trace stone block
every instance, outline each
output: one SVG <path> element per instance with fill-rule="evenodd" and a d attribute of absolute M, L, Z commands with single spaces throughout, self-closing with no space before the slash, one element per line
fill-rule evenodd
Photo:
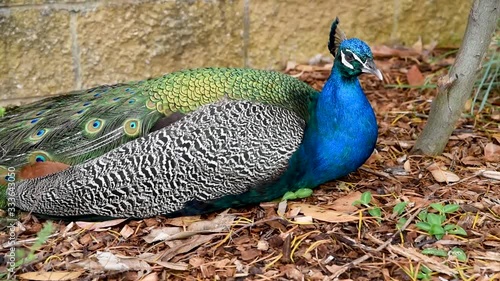
<path fill-rule="evenodd" d="M 70 27 L 69 29 L 70 16 L 69 11 L 45 9 L 14 9 L 7 11 L 0 11 L 0 69 L 0 100 L 16 98 L 29 98 L 74 90 L 74 76 L 72 64 Z"/>
<path fill-rule="evenodd" d="M 272 0 L 250 1 L 250 24 L 248 58 L 249 67 L 272 69 L 281 69 L 288 60 L 306 62 L 312 57 L 318 54 L 329 55 L 327 45 L 331 22 L 338 16 L 340 21 L 340 26 L 348 37 L 357 37 L 367 42 L 371 45 L 384 42 L 390 38 L 393 19 L 394 1 L 373 1 L 369 0 L 355 1 L 343 1 L 339 0 L 327 1 L 314 1 L 292 0 L 288 1 Z"/>
<path fill-rule="evenodd" d="M 209 66 L 243 66 L 243 0 L 239 1 L 178 1 L 110 4 L 100 6 L 95 9 L 78 15 L 77 26 L 83 88 L 106 83 L 124 82 L 130 80 L 139 80 L 186 68 Z"/>
<path fill-rule="evenodd" d="M 394 36 L 402 45 L 413 45 L 420 35 L 424 43 L 428 43 L 433 41 L 437 42 L 439 46 L 447 46 L 456 47 L 460 46 L 465 30 L 469 14 L 473 1 L 471 0 L 450 1 L 444 0 L 428 0 L 424 1 L 400 0 L 399 9 L 395 10 L 397 22 L 397 31 Z"/>

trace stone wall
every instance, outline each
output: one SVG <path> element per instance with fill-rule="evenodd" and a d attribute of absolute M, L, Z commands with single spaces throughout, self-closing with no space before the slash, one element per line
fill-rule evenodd
<path fill-rule="evenodd" d="M 225 0 L 170 0 L 158 1 L 136 0 L 0 0 L 0 105 L 30 101 L 44 96 L 106 84 L 143 79 L 185 68 L 210 66 L 245 67 L 272 69 L 281 69 L 288 60 L 303 62 L 318 54 L 328 55 L 326 44 L 331 21 L 338 15 L 343 29 L 349 37 L 359 37 L 372 45 L 385 43 L 411 45 L 421 36 L 424 42 L 436 41 L 442 46 L 458 46 L 464 31 L 472 0 L 451 1 L 447 0 L 362 0 L 358 1 L 338 0 Z"/>

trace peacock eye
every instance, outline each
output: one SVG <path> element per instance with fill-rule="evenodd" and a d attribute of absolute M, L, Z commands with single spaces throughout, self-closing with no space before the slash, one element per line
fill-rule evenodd
<path fill-rule="evenodd" d="M 350 62 L 354 60 L 354 56 L 353 55 L 351 52 L 346 52 L 345 55 L 345 59 L 349 62 Z"/>

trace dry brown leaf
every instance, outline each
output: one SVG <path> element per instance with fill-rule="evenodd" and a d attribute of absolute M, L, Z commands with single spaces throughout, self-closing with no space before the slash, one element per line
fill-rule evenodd
<path fill-rule="evenodd" d="M 472 156 L 467 156 L 463 158 L 462 157 L 461 162 L 464 164 L 468 166 L 482 166 L 481 160 L 477 158 Z"/>
<path fill-rule="evenodd" d="M 114 271 L 126 271 L 130 270 L 139 271 L 145 271 L 150 272 L 151 268 L 149 264 L 142 260 L 137 258 L 132 257 L 118 256 L 114 254 L 109 252 L 105 252 L 97 251 L 96 256 L 99 263 L 105 270 Z"/>
<path fill-rule="evenodd" d="M 155 261 L 151 261 L 154 263 L 163 266 L 163 267 L 171 270 L 184 271 L 188 270 L 189 266 L 188 264 L 181 262 L 175 262 L 177 263 L 170 262 L 166 262 L 159 260 Z"/>
<path fill-rule="evenodd" d="M 166 222 L 164 223 L 175 226 L 184 227 L 189 225 L 192 223 L 200 220 L 200 216 L 198 215 L 196 216 L 185 216 L 173 218 L 166 219 Z"/>
<path fill-rule="evenodd" d="M 360 200 L 362 193 L 358 191 L 354 191 L 356 192 L 351 192 L 349 193 L 345 196 L 341 197 L 333 202 L 333 203 L 328 205 L 328 208 L 341 212 L 354 212 L 358 210 L 357 207 L 353 206 L 354 201 Z"/>
<path fill-rule="evenodd" d="M 489 143 L 485 146 L 484 151 L 484 160 L 490 162 L 500 162 L 500 146 L 492 143 Z"/>
<path fill-rule="evenodd" d="M 333 264 L 334 265 L 326 265 L 327 270 L 335 276 L 337 276 L 341 274 L 346 271 L 347 268 L 345 266 L 341 266 Z"/>
<path fill-rule="evenodd" d="M 158 274 L 156 272 L 152 272 L 154 273 L 151 273 L 142 278 L 139 279 L 142 281 L 155 281 L 159 280 Z"/>
<path fill-rule="evenodd" d="M 300 224 L 312 224 L 313 222 L 313 218 L 310 216 L 298 216 L 294 218 L 294 222 L 295 221 Z"/>
<path fill-rule="evenodd" d="M 258 250 L 254 248 L 250 248 L 252 249 L 249 249 L 241 251 L 241 259 L 245 261 L 253 260 L 254 259 L 262 253 Z"/>
<path fill-rule="evenodd" d="M 282 200 L 278 205 L 277 214 L 280 216 L 284 215 L 286 212 L 286 210 L 288 205 L 286 200 Z"/>
<path fill-rule="evenodd" d="M 288 218 L 292 218 L 296 217 L 299 213 L 300 212 L 300 208 L 292 208 L 286 213 L 286 217 Z"/>
<path fill-rule="evenodd" d="M 195 257 L 197 256 L 190 258 L 189 260 L 189 264 L 194 267 L 195 267 L 195 268 L 200 266 L 206 263 L 205 259 L 201 257 Z"/>
<path fill-rule="evenodd" d="M 383 45 L 381 46 L 374 46 L 371 48 L 372 52 L 375 57 L 414 57 L 419 55 L 419 53 L 412 49 L 400 49 L 392 48 L 388 46 Z"/>
<path fill-rule="evenodd" d="M 180 243 L 162 253 L 163 256 L 162 261 L 168 261 L 173 257 L 176 255 L 185 253 L 191 251 L 191 250 L 200 246 L 208 242 L 217 236 L 219 234 L 214 234 L 210 235 L 196 235 L 191 237 L 184 241 L 183 242 L 185 243 Z"/>
<path fill-rule="evenodd" d="M 76 279 L 85 271 L 75 271 L 71 272 L 63 271 L 45 272 L 40 271 L 36 272 L 29 272 L 17 275 L 21 278 L 29 280 L 46 280 L 50 281 L 61 280 L 69 280 Z"/>
<path fill-rule="evenodd" d="M 409 160 L 406 160 L 403 165 L 404 170 L 408 173 L 411 173 L 411 164 Z"/>
<path fill-rule="evenodd" d="M 291 280 L 298 280 L 296 281 L 304 280 L 304 276 L 301 271 L 298 270 L 294 264 L 288 264 L 286 265 L 280 266 L 280 271 L 285 274 L 288 279 Z"/>
<path fill-rule="evenodd" d="M 267 241 L 263 240 L 259 240 L 257 244 L 257 248 L 258 250 L 267 251 L 269 248 L 269 243 Z"/>
<path fill-rule="evenodd" d="M 484 177 L 491 179 L 498 180 L 500 180 L 500 172 L 494 171 L 481 171 L 480 175 L 481 174 Z"/>
<path fill-rule="evenodd" d="M 175 240 L 175 235 L 178 234 L 182 232 L 182 228 L 180 227 L 163 227 L 161 228 L 156 228 L 152 229 L 150 233 L 146 236 L 142 238 L 148 243 L 151 243 L 159 241 L 172 240 L 172 236 Z"/>
<path fill-rule="evenodd" d="M 434 178 L 437 182 L 444 182 L 448 183 L 455 182 L 459 181 L 460 179 L 457 175 L 449 171 L 441 169 L 436 163 L 434 163 L 428 167 L 427 170 L 429 170 Z"/>
<path fill-rule="evenodd" d="M 120 233 L 125 239 L 129 238 L 133 233 L 134 235 L 134 230 L 129 226 L 128 225 L 124 225 L 124 226 L 120 232 Z"/>
<path fill-rule="evenodd" d="M 102 265 L 94 260 L 87 259 L 82 261 L 81 261 L 74 264 L 71 264 L 70 268 L 75 268 L 79 267 L 84 269 L 88 271 L 98 272 L 102 272 L 104 269 Z"/>
<path fill-rule="evenodd" d="M 106 231 L 110 229 L 110 227 L 118 225 L 127 220 L 128 219 L 114 219 L 116 220 L 112 220 L 100 222 L 88 222 L 80 221 L 76 222 L 76 225 L 83 229 L 97 231 Z"/>
<path fill-rule="evenodd" d="M 198 232 L 219 232 L 224 231 L 229 229 L 236 216 L 227 214 L 219 214 L 217 217 L 212 220 L 204 221 L 198 221 L 193 223 L 187 227 L 188 232 L 189 231 Z"/>
<path fill-rule="evenodd" d="M 422 74 L 419 69 L 416 65 L 413 65 L 408 71 L 406 75 L 407 75 L 407 77 L 409 85 L 414 86 L 420 86 L 424 84 L 425 78 Z"/>
<path fill-rule="evenodd" d="M 293 207 L 300 207 L 302 213 L 307 216 L 310 216 L 315 219 L 322 221 L 330 222 L 334 223 L 341 222 L 357 221 L 359 219 L 357 216 L 353 216 L 345 213 L 327 209 L 321 206 L 315 205 L 311 205 L 303 203 L 295 203 L 290 205 Z"/>
<path fill-rule="evenodd" d="M 314 66 L 308 65 L 297 65 L 295 68 L 300 71 L 309 72 L 311 72 L 315 70 Z"/>
<path fill-rule="evenodd" d="M 185 239 L 198 234 L 203 233 L 215 233 L 224 232 L 228 230 L 236 217 L 233 215 L 221 214 L 212 220 L 194 222 L 187 227 L 187 231 L 183 231 L 183 228 L 179 227 L 170 227 L 154 228 L 148 235 L 142 238 L 148 243 L 151 243 L 159 241 L 170 241 L 180 239 Z"/>

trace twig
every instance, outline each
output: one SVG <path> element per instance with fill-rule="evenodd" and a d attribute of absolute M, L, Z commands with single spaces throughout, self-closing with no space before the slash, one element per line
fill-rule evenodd
<path fill-rule="evenodd" d="M 411 215 L 404 225 L 385 242 L 381 245 L 375 249 L 372 250 L 378 252 L 379 252 L 391 244 L 395 237 L 399 236 L 401 232 L 405 230 L 408 226 L 420 212 L 423 208 L 419 208 Z M 355 260 L 341 266 L 334 272 L 332 272 L 333 275 L 329 277 L 332 279 L 337 277 L 346 271 L 350 268 L 358 266 L 358 265 L 371 257 L 371 255 L 372 254 L 368 253 Z"/>
<path fill-rule="evenodd" d="M 270 222 L 271 221 L 280 220 L 283 218 L 279 217 L 272 217 L 272 218 L 260 220 L 253 223 L 250 223 L 241 227 L 237 230 L 233 232 L 233 234 L 237 234 L 243 230 L 247 228 L 252 227 L 258 224 Z"/>
<path fill-rule="evenodd" d="M 363 166 L 358 169 L 366 172 L 369 173 L 386 178 L 399 182 L 399 181 L 388 173 L 374 170 Z"/>

